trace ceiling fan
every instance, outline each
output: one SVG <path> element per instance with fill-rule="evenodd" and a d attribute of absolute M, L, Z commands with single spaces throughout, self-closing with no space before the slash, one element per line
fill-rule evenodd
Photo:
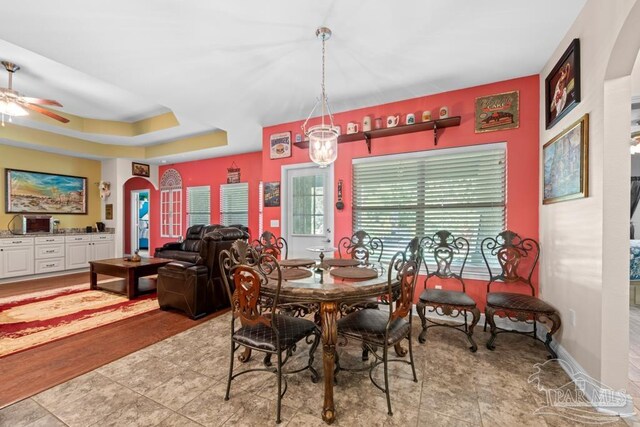
<path fill-rule="evenodd" d="M 4 115 L 9 116 L 9 122 L 13 116 L 25 116 L 29 114 L 28 109 L 47 116 L 62 123 L 69 123 L 68 119 L 39 106 L 40 105 L 48 105 L 62 107 L 60 103 L 54 100 L 27 97 L 14 90 L 12 86 L 13 74 L 21 68 L 17 65 L 8 61 L 0 61 L 8 73 L 8 88 L 0 87 L 0 113 L 2 116 L 2 126 L 4 126 Z"/>

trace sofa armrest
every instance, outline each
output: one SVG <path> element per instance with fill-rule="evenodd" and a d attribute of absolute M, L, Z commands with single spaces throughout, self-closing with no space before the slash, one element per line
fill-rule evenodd
<path fill-rule="evenodd" d="M 165 243 L 162 247 L 158 248 L 156 248 L 156 252 L 164 250 L 179 250 L 181 245 L 181 243 L 179 242 L 168 242 L 170 243 Z"/>

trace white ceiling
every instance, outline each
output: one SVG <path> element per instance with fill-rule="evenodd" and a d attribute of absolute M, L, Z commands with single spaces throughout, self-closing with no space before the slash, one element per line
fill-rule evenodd
<path fill-rule="evenodd" d="M 172 109 L 181 123 L 179 128 L 131 138 L 65 133 L 103 143 L 146 145 L 217 129 L 227 130 L 230 146 L 181 156 L 181 160 L 260 150 L 263 126 L 306 118 L 320 92 L 320 42 L 314 37 L 315 28 L 323 24 L 331 28 L 334 36 L 327 42 L 327 90 L 332 110 L 336 112 L 539 73 L 584 5 L 585 0 L 495 0 L 491 3 L 465 0 L 361 1 L 261 1 L 257 0 L 217 2 L 168 0 L 89 2 L 82 0 L 20 0 L 3 9 L 0 31 L 0 58 L 15 61 L 24 67 L 15 77 L 14 87 L 29 96 L 58 99 L 69 113 L 103 119 L 132 121 Z M 59 128 L 26 121 L 27 125 L 63 133 Z"/>

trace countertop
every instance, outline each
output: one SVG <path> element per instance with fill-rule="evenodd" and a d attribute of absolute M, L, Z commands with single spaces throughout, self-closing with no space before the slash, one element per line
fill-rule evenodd
<path fill-rule="evenodd" d="M 87 235 L 99 235 L 112 234 L 110 235 L 116 234 L 112 231 L 106 231 L 104 232 L 93 232 L 89 233 L 85 232 L 69 232 L 47 233 L 34 233 L 14 235 L 9 233 L 4 232 L 0 234 L 0 239 L 5 238 L 27 238 L 32 237 L 55 236 L 64 236 Z"/>

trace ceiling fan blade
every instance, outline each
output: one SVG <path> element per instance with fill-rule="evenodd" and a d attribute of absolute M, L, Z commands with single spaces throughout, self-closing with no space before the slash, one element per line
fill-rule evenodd
<path fill-rule="evenodd" d="M 28 103 L 42 105 L 52 105 L 62 107 L 62 106 L 59 102 L 54 100 L 44 99 L 29 97 L 21 97 L 23 101 Z"/>
<path fill-rule="evenodd" d="M 27 103 L 22 104 L 24 107 L 36 112 L 40 113 L 63 123 L 68 123 L 69 121 L 68 119 L 54 113 L 46 109 L 39 107 L 39 106 Z"/>

